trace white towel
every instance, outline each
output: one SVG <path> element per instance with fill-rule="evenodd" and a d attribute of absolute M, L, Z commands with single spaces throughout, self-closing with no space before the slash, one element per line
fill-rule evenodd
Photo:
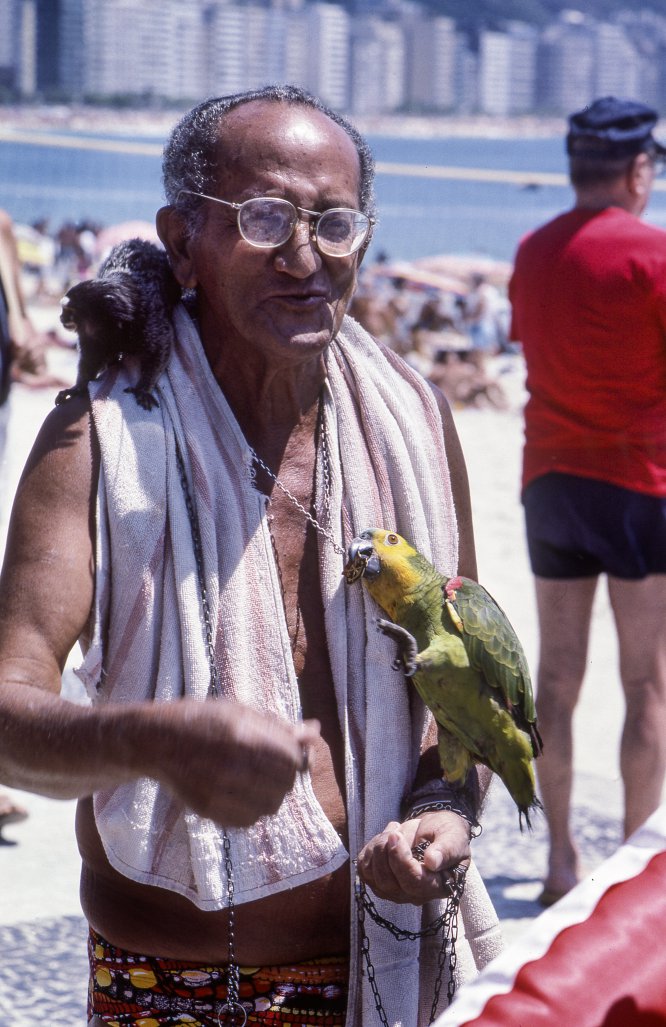
<path fill-rule="evenodd" d="M 160 408 L 146 414 L 124 390 L 135 375 L 126 367 L 91 385 L 94 421 L 102 455 L 95 630 L 81 673 L 96 701 L 168 701 L 183 695 L 205 700 L 209 682 L 202 614 L 190 525 L 176 463 L 176 439 L 185 459 L 201 532 L 205 575 L 224 696 L 297 722 L 301 711 L 277 573 L 266 520 L 265 498 L 255 489 L 251 452 L 211 371 L 193 323 L 182 306 L 175 313 L 178 344 L 159 386 Z M 439 413 L 428 384 L 389 351 L 383 350 L 349 317 L 328 353 L 324 411 L 329 453 L 331 510 L 338 512 L 330 528 L 342 548 L 365 527 L 386 526 L 406 536 L 447 575 L 456 571 L 457 531 Z M 347 588 L 341 575 L 343 558 L 321 539 L 322 588 L 332 669 L 345 747 L 350 846 L 353 855 L 397 813 L 413 779 L 426 720 L 423 707 L 401 672 L 393 670 L 394 645 L 376 629 L 377 609 L 361 587 Z M 155 781 L 143 779 L 95 795 L 97 826 L 111 864 L 132 879 L 180 892 L 202 909 L 223 909 L 227 896 L 221 828 L 186 811 Z M 237 904 L 304 884 L 339 867 L 349 857 L 315 798 L 308 776 L 299 779 L 276 815 L 243 830 L 229 830 Z M 370 924 L 372 956 L 392 1024 L 417 1024 L 418 944 L 400 943 Z M 475 935 L 495 937 L 497 922 L 482 885 L 471 874 L 465 905 L 477 909 Z M 385 916 L 413 930 L 422 918 L 420 908 L 378 903 Z M 374 999 L 368 994 L 351 996 L 349 1023 L 375 1022 Z M 320 460 L 317 493 L 318 519 L 326 521 Z M 351 953 L 359 952 L 355 929 Z M 459 951 L 461 968 L 470 961 Z"/>

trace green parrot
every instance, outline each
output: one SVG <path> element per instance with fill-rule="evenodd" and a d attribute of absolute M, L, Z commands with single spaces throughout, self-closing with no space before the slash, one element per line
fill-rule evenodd
<path fill-rule="evenodd" d="M 445 578 L 399 534 L 385 529 L 365 529 L 350 545 L 344 573 L 348 585 L 361 579 L 372 597 L 392 620 L 378 620 L 379 629 L 399 641 L 404 669 L 437 722 L 440 760 L 444 776 L 450 783 L 463 785 L 470 769 L 477 764 L 485 764 L 502 779 L 518 808 L 521 829 L 523 817 L 530 828 L 530 811 L 542 807 L 536 795 L 533 761 L 542 751 L 529 672 L 523 649 L 506 615 L 482 586 L 466 577 Z"/>

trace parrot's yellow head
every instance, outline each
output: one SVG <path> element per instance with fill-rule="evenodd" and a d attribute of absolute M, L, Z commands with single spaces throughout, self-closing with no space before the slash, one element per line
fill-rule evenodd
<path fill-rule="evenodd" d="M 343 572 L 347 583 L 352 584 L 361 578 L 373 598 L 391 617 L 395 617 L 398 606 L 423 583 L 423 567 L 426 560 L 404 538 L 395 532 L 385 529 L 366 529 L 351 542 L 348 551 L 348 560 Z"/>

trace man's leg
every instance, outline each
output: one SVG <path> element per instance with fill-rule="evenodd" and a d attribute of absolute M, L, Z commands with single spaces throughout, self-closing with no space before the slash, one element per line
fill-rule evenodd
<path fill-rule="evenodd" d="M 666 769 L 666 575 L 651 575 L 640 581 L 631 581 L 609 577 L 609 594 L 617 628 L 620 658 L 620 674 L 626 702 L 626 713 L 621 742 L 620 763 L 625 795 L 625 837 L 638 828 L 660 803 Z"/>
<path fill-rule="evenodd" d="M 571 889 L 578 881 L 578 854 L 570 832 L 569 817 L 573 777 L 573 742 L 572 721 L 585 671 L 592 606 L 598 578 L 550 579 L 535 577 L 535 583 L 540 635 L 540 653 L 536 690 L 536 700 L 539 729 L 543 739 L 543 753 L 536 762 L 540 790 L 550 833 L 549 863 L 541 901 L 545 906 Z"/>

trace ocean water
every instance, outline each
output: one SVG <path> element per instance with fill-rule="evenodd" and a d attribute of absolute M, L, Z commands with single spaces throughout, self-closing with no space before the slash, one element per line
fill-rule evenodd
<path fill-rule="evenodd" d="M 566 174 L 566 162 L 561 138 L 472 138 L 410 139 L 381 136 L 368 136 L 379 165 L 376 187 L 379 215 L 369 259 L 383 251 L 392 259 L 413 259 L 440 253 L 474 253 L 510 261 L 523 234 L 570 205 L 573 196 L 567 184 L 524 184 L 508 181 L 485 181 L 421 176 L 439 167 L 501 170 L 510 172 Z M 7 209 L 16 222 L 30 223 L 46 217 L 53 232 L 66 220 L 89 220 L 106 225 L 134 219 L 153 221 L 155 212 L 163 201 L 160 172 L 160 142 L 146 141 L 145 153 L 123 152 L 122 145 L 110 151 L 0 140 L 0 207 Z M 656 190 L 645 219 L 666 228 L 666 191 Z M 413 166 L 416 173 L 384 173 L 382 165 L 405 164 Z M 82 142 L 74 136 L 71 143 Z"/>

